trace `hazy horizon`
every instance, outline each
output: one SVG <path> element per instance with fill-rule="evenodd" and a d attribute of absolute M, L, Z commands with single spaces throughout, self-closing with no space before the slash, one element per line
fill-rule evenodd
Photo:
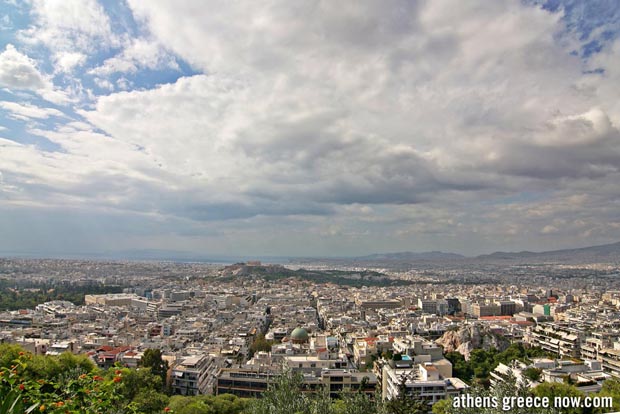
<path fill-rule="evenodd" d="M 458 1 L 332 2 L 244 2 L 177 0 L 103 2 L 99 0 L 34 0 L 27 2 L 3 0 L 0 9 L 0 253 L 62 255 L 158 250 L 226 257 L 353 257 L 376 253 L 441 251 L 473 256 L 500 251 L 546 251 L 614 243 L 620 240 L 620 13 L 615 1 L 540 0 Z"/>

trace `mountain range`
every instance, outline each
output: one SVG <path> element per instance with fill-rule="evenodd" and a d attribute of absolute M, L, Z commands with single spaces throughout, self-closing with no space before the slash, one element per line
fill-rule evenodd
<path fill-rule="evenodd" d="M 251 257 L 243 256 L 217 256 L 204 253 L 192 253 L 170 250 L 157 250 L 153 249 L 104 252 L 86 254 L 45 254 L 34 252 L 30 253 L 0 252 L 0 256 L 30 258 L 60 258 L 106 260 L 130 260 L 192 262 L 230 263 L 252 260 L 260 260 L 267 263 L 278 263 L 283 264 L 292 263 L 303 264 L 320 262 L 327 264 L 341 264 L 354 265 L 358 263 L 366 265 L 374 264 L 379 265 L 384 264 L 389 265 L 415 263 L 454 263 L 547 263 L 620 263 L 620 242 L 610 244 L 586 247 L 538 252 L 527 251 L 513 252 L 496 252 L 473 257 L 469 257 L 459 254 L 439 251 L 419 252 L 398 252 L 378 253 L 355 257 L 308 257 L 262 256 Z"/>
<path fill-rule="evenodd" d="M 508 261 L 546 263 L 551 262 L 574 263 L 615 262 L 620 262 L 620 242 L 610 244 L 578 248 L 536 252 L 529 251 L 513 252 L 497 252 L 471 257 L 467 257 L 459 254 L 436 251 L 418 253 L 412 252 L 403 252 L 374 254 L 348 259 L 349 261 L 372 262 L 392 262 L 425 261 L 433 262 L 438 261 L 496 262 L 504 262 Z"/>

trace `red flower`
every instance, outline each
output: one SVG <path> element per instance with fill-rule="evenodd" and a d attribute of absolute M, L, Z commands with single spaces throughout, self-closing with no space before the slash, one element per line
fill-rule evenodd
<path fill-rule="evenodd" d="M 102 377 L 97 375 L 93 377 L 93 380 L 98 381 L 102 381 L 105 379 Z"/>
<path fill-rule="evenodd" d="M 171 411 L 170 407 L 165 407 L 164 409 L 164 413 L 165 411 L 166 413 Z"/>
<path fill-rule="evenodd" d="M 115 370 L 115 374 L 118 375 L 119 375 L 123 372 L 120 370 Z"/>
<path fill-rule="evenodd" d="M 117 383 L 121 382 L 122 378 L 120 376 L 116 376 L 113 378 L 113 382 Z"/>
<path fill-rule="evenodd" d="M 24 384 L 20 384 L 19 387 L 20 391 L 23 391 L 25 388 Z"/>

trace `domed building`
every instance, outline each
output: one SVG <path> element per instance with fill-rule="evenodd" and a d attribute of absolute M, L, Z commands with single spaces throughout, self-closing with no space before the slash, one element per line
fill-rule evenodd
<path fill-rule="evenodd" d="M 309 339 L 309 335 L 306 329 L 300 327 L 296 327 L 292 332 L 290 336 L 291 341 L 296 344 L 298 344 L 307 343 Z"/>

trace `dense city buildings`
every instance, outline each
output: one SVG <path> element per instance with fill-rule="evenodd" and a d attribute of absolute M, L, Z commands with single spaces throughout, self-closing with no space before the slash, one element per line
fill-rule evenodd
<path fill-rule="evenodd" d="M 305 393 L 326 389 L 333 398 L 344 392 L 359 391 L 388 400 L 410 394 L 431 404 L 467 391 L 473 377 L 464 377 L 461 367 L 453 366 L 455 352 L 467 359 L 478 349 L 502 351 L 514 343 L 545 353 L 541 358 L 496 365 L 487 378 L 492 386 L 510 374 L 529 384 L 570 380 L 583 392 L 597 392 L 605 379 L 620 376 L 620 285 L 617 266 L 610 264 L 563 265 L 547 264 L 449 263 L 434 267 L 427 264 L 407 270 L 346 265 L 304 264 L 271 265 L 254 262 L 227 265 L 39 260 L 1 259 L 4 309 L 0 312 L 0 341 L 16 343 L 36 354 L 58 355 L 67 352 L 86 355 L 102 369 L 118 366 L 137 367 L 146 349 L 159 349 L 170 367 L 166 377 L 172 393 L 181 395 L 232 394 L 243 397 L 259 397 L 283 371 L 300 375 Z M 82 298 L 74 303 L 63 299 L 63 287 L 81 288 Z M 46 300 L 29 307 L 18 301 L 44 290 Z M 529 378 L 536 371 L 536 381 Z"/>

